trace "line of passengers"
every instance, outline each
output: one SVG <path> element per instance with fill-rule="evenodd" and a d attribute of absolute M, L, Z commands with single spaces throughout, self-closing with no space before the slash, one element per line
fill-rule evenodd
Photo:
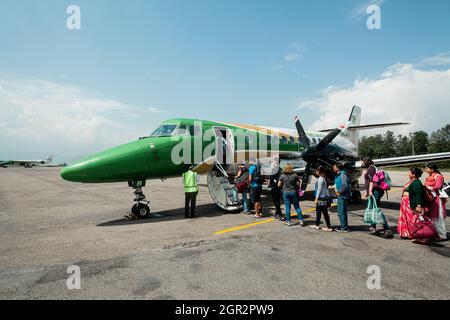
<path fill-rule="evenodd" d="M 402 198 L 397 230 L 401 238 L 410 239 L 417 243 L 427 244 L 432 240 L 445 241 L 447 237 L 444 219 L 446 218 L 446 199 L 448 195 L 442 191 L 444 184 L 444 178 L 436 164 L 431 163 L 426 166 L 427 177 L 424 186 L 420 180 L 423 171 L 418 168 L 411 168 L 408 172 L 409 181 L 402 189 Z M 350 231 L 348 220 L 348 203 L 352 197 L 351 190 L 351 181 L 349 175 L 342 164 L 337 164 L 332 168 L 335 174 L 334 187 L 334 194 L 330 191 L 324 167 L 318 167 L 315 173 L 317 180 L 315 186 L 315 205 L 316 217 L 315 222 L 311 227 L 317 230 L 346 233 Z M 300 204 L 300 200 L 303 195 L 301 178 L 294 172 L 293 165 L 287 164 L 283 169 L 279 168 L 268 180 L 275 209 L 273 213 L 273 218 L 284 222 L 286 226 L 290 227 L 295 225 L 306 226 Z M 380 207 L 382 198 L 387 194 L 379 175 L 384 176 L 384 171 L 377 169 L 370 158 L 366 157 L 362 159 L 366 170 L 364 174 L 368 205 L 365 215 L 365 222 L 370 225 L 369 233 L 386 238 L 392 238 L 393 234 L 387 220 Z M 236 188 L 242 195 L 244 214 L 249 215 L 256 219 L 262 219 L 262 205 L 261 198 L 262 186 L 265 180 L 261 172 L 261 165 L 256 161 L 252 161 L 249 166 L 245 163 L 241 164 L 237 175 L 234 181 Z M 337 201 L 337 210 L 340 226 L 333 228 L 330 220 L 329 209 Z M 298 222 L 293 222 L 291 212 L 293 206 L 296 213 Z M 282 198 L 286 209 L 284 216 L 281 207 Z M 325 227 L 321 227 L 322 216 L 325 221 Z"/>

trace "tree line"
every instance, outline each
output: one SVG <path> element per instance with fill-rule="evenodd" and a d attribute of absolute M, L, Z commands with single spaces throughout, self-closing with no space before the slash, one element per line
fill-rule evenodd
<path fill-rule="evenodd" d="M 360 139 L 359 148 L 359 152 L 361 156 L 369 156 L 375 159 L 425 154 L 429 153 L 450 152 L 450 124 L 449 124 L 429 134 L 424 131 L 417 131 L 412 133 L 408 136 L 396 135 L 392 132 L 388 131 L 384 134 L 379 134 L 372 136 L 364 136 Z M 450 162 L 440 163 L 440 167 L 450 168 Z"/>

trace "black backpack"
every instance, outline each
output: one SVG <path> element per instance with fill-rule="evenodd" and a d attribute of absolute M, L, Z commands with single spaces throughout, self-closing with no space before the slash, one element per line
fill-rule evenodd
<path fill-rule="evenodd" d="M 257 184 L 262 184 L 263 180 L 262 182 L 261 167 L 261 165 L 257 164 L 256 167 L 256 169 L 254 175 L 252 175 L 252 182 L 256 183 Z"/>

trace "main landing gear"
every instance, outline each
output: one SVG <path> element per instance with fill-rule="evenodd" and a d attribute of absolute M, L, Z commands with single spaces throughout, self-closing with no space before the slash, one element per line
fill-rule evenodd
<path fill-rule="evenodd" d="M 134 200 L 135 204 L 131 207 L 131 212 L 124 216 L 127 220 L 140 219 L 144 219 L 150 217 L 151 213 L 149 205 L 151 203 L 146 198 L 144 194 L 142 189 L 145 185 L 145 180 L 143 181 L 129 181 L 129 186 L 134 189 L 133 193 L 135 196 Z"/>
<path fill-rule="evenodd" d="M 352 193 L 352 197 L 350 201 L 352 204 L 359 205 L 362 203 L 362 196 L 360 191 L 358 190 L 354 190 Z"/>

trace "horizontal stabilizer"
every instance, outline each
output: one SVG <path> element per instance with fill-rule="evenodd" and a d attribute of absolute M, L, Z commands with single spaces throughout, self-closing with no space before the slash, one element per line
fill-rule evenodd
<path fill-rule="evenodd" d="M 357 131 L 374 129 L 388 127 L 399 126 L 410 125 L 410 123 L 404 122 L 399 122 L 397 123 L 390 123 L 374 124 L 368 125 L 350 126 L 346 129 L 349 130 L 353 130 Z M 320 132 L 330 132 L 336 129 L 327 129 L 325 130 L 320 130 Z"/>

